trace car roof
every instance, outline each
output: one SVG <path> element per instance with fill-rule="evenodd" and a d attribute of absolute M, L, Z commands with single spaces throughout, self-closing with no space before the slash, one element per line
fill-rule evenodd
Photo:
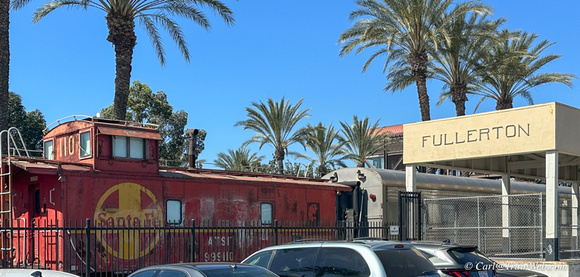
<path fill-rule="evenodd" d="M 235 267 L 250 268 L 257 268 L 264 269 L 257 266 L 246 264 L 237 263 L 231 262 L 196 262 L 194 263 L 183 263 L 165 264 L 148 266 L 140 269 L 134 272 L 135 273 L 141 271 L 147 270 L 164 269 L 169 269 L 196 270 L 202 271 L 222 268 L 226 267 L 237 268 Z"/>
<path fill-rule="evenodd" d="M 0 269 L 0 277 L 16 277 L 31 276 L 54 277 L 77 277 L 79 276 L 74 274 L 61 271 L 53 270 L 30 269 Z M 37 275 L 39 271 L 41 275 Z"/>
<path fill-rule="evenodd" d="M 410 241 L 409 243 L 414 246 L 418 248 L 424 249 L 439 250 L 460 249 L 468 249 L 477 250 L 478 246 L 477 245 L 465 244 L 451 243 L 435 241 Z"/>
<path fill-rule="evenodd" d="M 373 250 L 385 250 L 398 248 L 399 249 L 409 248 L 410 244 L 407 242 L 391 241 L 387 240 L 369 239 L 359 239 L 351 241 L 297 241 L 285 244 L 267 247 L 260 250 L 255 253 L 261 252 L 282 249 L 290 249 L 310 247 L 335 247 L 352 248 L 354 249 L 359 248 L 364 248 Z"/>

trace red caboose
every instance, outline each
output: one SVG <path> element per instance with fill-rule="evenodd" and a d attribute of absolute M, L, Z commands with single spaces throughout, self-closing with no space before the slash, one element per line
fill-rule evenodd
<path fill-rule="evenodd" d="M 320 180 L 213 170 L 160 167 L 158 149 L 161 138 L 155 126 L 89 117 L 62 123 L 47 132 L 43 140 L 44 146 L 43 159 L 11 157 L 8 163 L 6 158 L 2 169 L 7 175 L 2 184 L 7 192 L 2 199 L 3 221 L 14 226 L 34 226 L 40 229 L 68 222 L 83 222 L 88 219 L 94 226 L 123 228 L 158 227 L 182 225 L 192 220 L 217 227 L 225 222 L 230 225 L 241 226 L 251 221 L 270 225 L 274 220 L 306 223 L 312 225 L 336 222 L 337 193 L 352 190 L 346 186 L 327 183 Z M 23 263 L 61 261 L 67 247 L 75 247 L 74 243 L 61 241 L 43 250 L 40 243 L 31 240 L 34 235 L 23 231 L 12 235 L 15 244 L 20 246 L 11 255 L 28 261 L 12 260 L 14 265 Z M 158 237 L 139 241 L 124 241 L 120 238 L 108 239 L 102 235 L 99 243 L 103 250 L 119 259 L 128 259 L 129 253 L 121 253 L 122 245 L 128 246 L 141 257 L 146 256 L 148 251 L 161 243 Z M 62 236 L 58 232 L 44 236 Z M 227 242 L 233 238 L 218 238 Z M 64 265 L 53 264 L 54 269 Z"/>

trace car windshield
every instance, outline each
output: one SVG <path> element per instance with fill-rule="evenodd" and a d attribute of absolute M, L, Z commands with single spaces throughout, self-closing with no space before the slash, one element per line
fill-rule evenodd
<path fill-rule="evenodd" d="M 265 251 L 251 256 L 244 261 L 245 264 L 255 265 L 260 266 L 266 268 L 268 267 L 268 263 L 272 254 L 272 251 Z"/>
<path fill-rule="evenodd" d="M 228 267 L 228 268 L 223 267 L 221 268 L 216 268 L 200 270 L 208 277 L 227 277 L 231 276 L 242 277 L 277 277 L 276 275 L 270 272 L 257 267 L 240 267 L 232 268 Z"/>
<path fill-rule="evenodd" d="M 380 250 L 374 251 L 379 258 L 388 276 L 439 276 L 435 268 L 428 259 L 425 258 L 418 250 L 410 248 L 399 248 L 401 249 Z"/>
<path fill-rule="evenodd" d="M 307 247 L 303 248 L 281 249 L 277 251 L 271 263 L 270 270 L 281 276 L 314 276 L 315 263 L 319 247 Z"/>
<path fill-rule="evenodd" d="M 474 263 L 493 264 L 493 262 L 485 256 L 485 255 L 478 251 L 476 247 L 471 247 L 469 248 L 453 248 L 447 251 L 451 257 L 455 259 L 458 263 L 463 264 L 470 263 Z"/>

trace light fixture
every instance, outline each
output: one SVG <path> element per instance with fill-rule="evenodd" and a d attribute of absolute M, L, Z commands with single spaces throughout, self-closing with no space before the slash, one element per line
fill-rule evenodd
<path fill-rule="evenodd" d="M 332 182 L 336 182 L 338 181 L 338 177 L 337 172 L 334 172 L 332 176 L 330 176 L 330 181 Z"/>
<path fill-rule="evenodd" d="M 357 176 L 359 180 L 362 180 L 366 178 L 366 177 L 359 169 L 357 172 Z"/>

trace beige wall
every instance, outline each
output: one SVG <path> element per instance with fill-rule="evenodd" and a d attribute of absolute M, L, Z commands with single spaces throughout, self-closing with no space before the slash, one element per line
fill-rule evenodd
<path fill-rule="evenodd" d="M 559 104 L 557 105 L 556 124 L 556 142 L 557 150 L 562 153 L 574 155 L 580 155 L 580 110 L 566 105 Z"/>
<path fill-rule="evenodd" d="M 550 103 L 452 118 L 407 124 L 404 125 L 404 163 L 409 164 L 438 161 L 501 156 L 556 150 L 571 154 L 580 154 L 580 128 L 576 127 L 580 124 L 580 110 L 561 104 L 553 102 Z"/>

